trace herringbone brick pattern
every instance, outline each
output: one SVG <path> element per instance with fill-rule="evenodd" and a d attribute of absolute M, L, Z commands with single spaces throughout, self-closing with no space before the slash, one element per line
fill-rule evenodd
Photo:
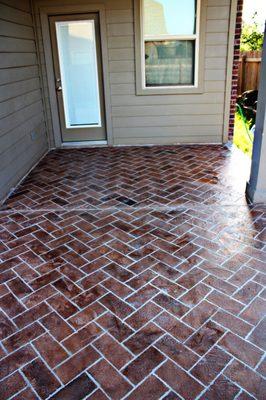
<path fill-rule="evenodd" d="M 232 173 L 234 157 L 221 147 L 181 147 L 72 150 L 51 152 L 38 166 L 5 205 L 0 213 L 1 262 L 0 267 L 0 332 L 1 336 L 0 359 L 0 399 L 142 399 L 202 399 L 265 399 L 265 362 L 263 358 L 266 347 L 265 297 L 266 237 L 266 206 L 246 206 L 244 199 L 245 177 Z"/>
<path fill-rule="evenodd" d="M 7 207 L 19 209 L 39 209 L 94 208 L 105 207 L 103 208 L 130 206 L 140 207 L 151 206 L 169 206 L 173 207 L 186 204 L 245 204 L 244 189 L 245 185 L 244 170 L 248 170 L 248 163 L 237 153 L 230 158 L 228 151 L 219 146 L 179 146 L 158 147 L 101 148 L 72 150 L 59 150 L 50 152 L 11 197 L 7 203 Z"/>

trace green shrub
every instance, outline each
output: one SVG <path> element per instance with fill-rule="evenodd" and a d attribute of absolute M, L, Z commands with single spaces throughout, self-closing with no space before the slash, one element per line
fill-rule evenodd
<path fill-rule="evenodd" d="M 249 123 L 247 121 L 243 121 L 239 113 L 236 113 L 235 118 L 234 137 L 233 142 L 236 147 L 237 147 L 250 157 L 252 156 L 252 150 L 253 144 L 251 139 L 252 135 L 250 133 L 250 137 L 247 133 L 246 128 L 250 129 Z"/>
<path fill-rule="evenodd" d="M 241 52 L 248 51 L 252 51 L 261 50 L 263 46 L 263 42 L 264 36 L 262 32 L 261 32 L 258 24 L 256 21 L 257 12 L 252 16 L 253 22 L 252 24 L 246 24 L 244 23 L 242 27 L 241 42 L 240 48 Z"/>

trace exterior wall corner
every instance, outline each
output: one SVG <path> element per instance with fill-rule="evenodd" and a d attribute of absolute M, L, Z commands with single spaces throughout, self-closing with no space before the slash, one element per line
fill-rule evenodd
<path fill-rule="evenodd" d="M 238 73 L 239 69 L 240 47 L 240 42 L 242 27 L 242 20 L 243 6 L 244 0 L 237 0 L 237 11 L 235 25 L 234 43 L 233 66 L 232 73 L 231 88 L 230 109 L 229 116 L 229 120 L 228 139 L 232 141 L 233 139 L 234 129 L 235 115 L 237 95 Z"/>

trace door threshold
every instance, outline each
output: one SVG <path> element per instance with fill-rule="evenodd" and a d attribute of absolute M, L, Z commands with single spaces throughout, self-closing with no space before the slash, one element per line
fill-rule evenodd
<path fill-rule="evenodd" d="M 99 141 L 86 141 L 68 142 L 64 142 L 61 144 L 61 148 L 83 148 L 90 147 L 107 146 L 107 144 L 108 144 L 106 140 L 103 140 Z"/>

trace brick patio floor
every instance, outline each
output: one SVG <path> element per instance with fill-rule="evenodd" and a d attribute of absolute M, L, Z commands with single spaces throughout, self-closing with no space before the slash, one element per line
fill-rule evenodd
<path fill-rule="evenodd" d="M 46 156 L 0 210 L 0 339 L 0 399 L 28 400 L 33 399 L 112 399 L 153 400 L 196 399 L 231 400 L 266 399 L 264 352 L 266 348 L 265 292 L 266 250 L 266 206 L 247 206 L 244 194 L 248 170 L 247 162 L 237 152 L 232 154 L 219 146 L 179 146 L 173 147 L 113 148 L 53 151 Z"/>

